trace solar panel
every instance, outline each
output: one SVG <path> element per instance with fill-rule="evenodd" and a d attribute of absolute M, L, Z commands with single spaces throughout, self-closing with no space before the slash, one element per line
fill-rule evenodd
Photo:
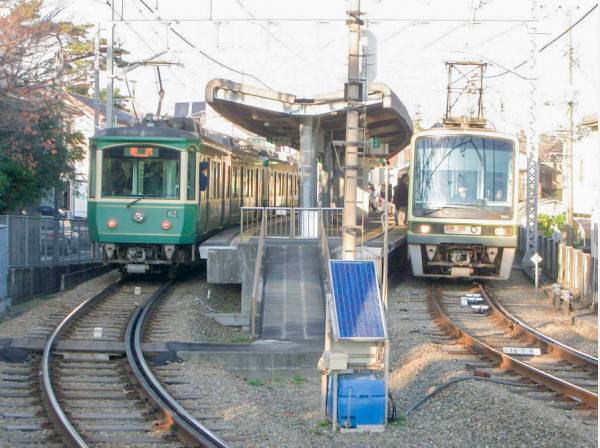
<path fill-rule="evenodd" d="M 364 261 L 353 261 L 331 260 L 330 267 L 333 290 L 333 323 L 334 331 L 339 339 L 364 340 L 386 340 L 386 333 L 384 316 L 375 269 L 375 264 L 374 260 Z"/>

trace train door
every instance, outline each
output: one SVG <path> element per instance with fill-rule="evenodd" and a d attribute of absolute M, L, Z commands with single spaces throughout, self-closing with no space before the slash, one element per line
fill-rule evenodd
<path fill-rule="evenodd" d="M 231 157 L 225 157 L 223 165 L 223 202 L 222 225 L 226 226 L 230 223 L 231 200 Z"/>
<path fill-rule="evenodd" d="M 210 169 L 210 159 L 207 157 L 202 157 L 199 162 L 199 177 L 198 182 L 199 186 L 198 205 L 198 233 L 205 233 L 208 231 L 209 221 L 209 201 Z"/>
<path fill-rule="evenodd" d="M 231 194 L 231 199 L 230 222 L 231 224 L 239 222 L 240 214 L 241 201 L 240 186 L 240 177 L 241 167 L 237 163 L 232 166 Z"/>
<path fill-rule="evenodd" d="M 222 213 L 222 160 L 217 157 L 211 159 L 210 166 L 211 166 L 209 180 L 209 188 L 208 211 L 209 218 L 208 221 L 208 230 L 210 231 L 219 227 L 221 223 Z"/>

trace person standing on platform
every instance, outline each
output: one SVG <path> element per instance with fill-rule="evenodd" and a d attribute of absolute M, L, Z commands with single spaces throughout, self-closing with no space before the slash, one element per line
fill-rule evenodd
<path fill-rule="evenodd" d="M 406 217 L 408 201 L 408 175 L 404 174 L 398 181 L 397 185 L 394 188 L 393 202 L 395 209 L 395 219 L 396 225 L 400 225 L 401 221 L 403 225 L 406 225 Z"/>

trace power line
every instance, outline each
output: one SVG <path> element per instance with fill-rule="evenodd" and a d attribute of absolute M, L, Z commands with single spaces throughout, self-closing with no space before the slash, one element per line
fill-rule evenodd
<path fill-rule="evenodd" d="M 154 20 L 130 18 L 123 21 L 136 22 L 144 22 L 153 21 L 183 23 L 187 22 L 198 23 L 234 23 L 238 22 L 257 23 L 261 22 L 268 23 L 302 22 L 331 23 L 345 23 L 347 19 L 339 18 L 321 18 L 317 17 L 307 18 L 279 18 L 257 17 L 247 18 L 225 17 L 222 18 L 216 17 L 210 18 L 199 18 L 193 19 L 187 18 L 171 18 Z M 388 18 L 381 17 L 377 18 L 369 18 L 369 24 L 390 23 L 432 22 L 439 23 L 443 22 L 448 23 L 473 23 L 472 19 L 436 18 L 416 17 L 418 18 Z M 500 23 L 523 22 L 532 22 L 532 19 L 512 18 L 488 18 L 484 19 L 476 19 L 474 23 Z"/>
<path fill-rule="evenodd" d="M 169 26 L 169 30 L 174 34 L 181 40 L 206 58 L 218 65 L 228 70 L 241 75 L 249 77 L 255 80 L 261 84 L 268 89 L 272 90 L 270 86 L 269 86 L 257 77 L 253 75 L 234 68 L 223 63 L 218 60 L 199 48 L 193 43 L 176 30 L 173 26 Z M 155 15 L 157 13 L 143 0 L 138 0 L 150 11 Z M 158 16 L 158 20 L 152 20 L 155 22 L 163 20 Z"/>
<path fill-rule="evenodd" d="M 569 32 L 576 26 L 580 23 L 594 11 L 598 6 L 598 4 L 596 4 L 589 10 L 580 18 L 565 30 L 558 35 L 540 48 L 537 53 L 540 53 L 552 45 Z M 529 59 L 526 59 L 512 69 L 507 69 L 503 72 L 498 74 L 484 77 L 486 79 L 497 78 L 513 72 L 521 67 L 527 63 Z"/>
<path fill-rule="evenodd" d="M 596 4 L 579 19 L 564 31 L 556 37 L 542 47 L 539 51 L 540 54 L 543 51 L 548 47 L 565 35 L 581 22 L 595 10 L 598 6 L 598 4 Z"/>
<path fill-rule="evenodd" d="M 294 50 L 289 47 L 281 40 L 269 30 L 268 26 L 264 25 L 264 24 L 259 22 L 259 24 L 264 31 L 283 47 L 289 51 L 302 61 L 306 60 L 298 53 Z M 253 20 L 255 17 L 246 7 L 240 0 L 235 0 L 238 4 Z"/>

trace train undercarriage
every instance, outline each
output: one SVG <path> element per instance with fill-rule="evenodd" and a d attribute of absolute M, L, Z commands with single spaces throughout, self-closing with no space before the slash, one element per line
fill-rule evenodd
<path fill-rule="evenodd" d="M 502 247 L 492 247 L 475 244 L 464 244 L 442 243 L 440 244 L 409 244 L 409 256 L 411 260 L 412 269 L 414 276 L 468 278 L 507 279 L 510 275 L 516 248 Z"/>
<path fill-rule="evenodd" d="M 187 244 L 183 245 L 167 244 L 112 243 L 103 243 L 103 260 L 104 262 L 120 269 L 122 273 L 131 274 L 157 274 L 164 273 L 173 274 L 179 267 L 192 265 L 197 259 L 194 252 L 195 245 Z"/>

